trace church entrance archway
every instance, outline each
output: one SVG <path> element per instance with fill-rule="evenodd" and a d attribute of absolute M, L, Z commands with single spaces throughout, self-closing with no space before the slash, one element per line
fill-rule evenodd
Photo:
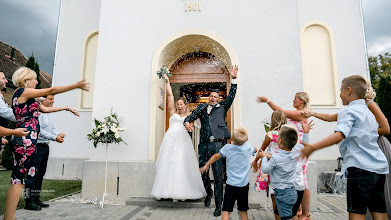
<path fill-rule="evenodd" d="M 190 108 L 195 109 L 199 103 L 208 101 L 207 97 L 211 91 L 219 90 L 222 99 L 228 94 L 230 82 L 230 78 L 228 70 L 232 65 L 232 56 L 235 64 L 238 64 L 237 58 L 233 54 L 232 49 L 227 46 L 222 39 L 216 36 L 212 38 L 211 33 L 203 34 L 182 34 L 170 37 L 157 50 L 154 56 L 152 67 L 153 71 L 151 81 L 151 101 L 150 112 L 151 118 L 150 122 L 149 155 L 150 160 L 156 160 L 164 134 L 169 125 L 167 107 L 161 108 L 159 105 L 162 95 L 165 90 L 165 81 L 157 78 L 156 71 L 164 65 L 169 68 L 173 75 L 170 79 L 176 101 L 182 94 L 187 98 L 190 103 Z M 239 102 L 236 98 L 234 103 L 227 115 L 227 126 L 231 129 L 235 121 L 239 121 Z M 213 39 L 214 38 L 219 39 L 219 42 Z M 238 109 L 237 114 L 235 109 Z"/>

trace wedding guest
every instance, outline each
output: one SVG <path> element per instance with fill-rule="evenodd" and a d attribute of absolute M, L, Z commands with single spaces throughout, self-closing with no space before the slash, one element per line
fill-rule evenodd
<path fill-rule="evenodd" d="M 46 172 L 49 155 L 49 144 L 51 141 L 55 141 L 59 143 L 63 143 L 65 135 L 64 133 L 60 133 L 56 130 L 52 114 L 45 113 L 41 113 L 38 119 L 40 127 L 40 134 L 38 138 L 37 145 L 37 150 L 35 160 L 36 173 L 34 179 L 34 184 L 32 184 L 31 195 L 25 199 L 26 204 L 31 204 L 25 207 L 32 207 L 31 203 L 34 203 L 39 206 L 43 208 L 49 207 L 49 204 L 44 203 L 40 200 L 42 184 L 43 178 Z M 47 95 L 40 105 L 47 107 L 53 107 L 54 99 L 54 95 Z"/>
<path fill-rule="evenodd" d="M 367 106 L 369 110 L 373 113 L 379 126 L 378 131 L 379 137 L 377 141 L 379 147 L 385 155 L 388 161 L 389 167 L 389 174 L 386 174 L 384 191 L 385 195 L 387 211 L 388 218 L 391 219 L 391 175 L 390 177 L 391 169 L 391 145 L 385 136 L 390 134 L 390 127 L 388 121 L 386 117 L 378 105 L 373 101 L 376 96 L 375 92 L 371 85 L 370 81 L 366 79 L 368 88 L 364 98 Z M 332 114 L 313 112 L 303 112 L 302 114 L 307 117 L 313 116 L 325 121 L 337 121 L 338 117 L 338 113 L 331 115 Z M 370 220 L 372 217 L 368 212 L 365 217 Z"/>
<path fill-rule="evenodd" d="M 233 66 L 230 74 L 232 78 L 230 91 L 225 101 L 220 101 L 220 96 L 218 92 L 211 92 L 209 96 L 209 103 L 202 104 L 198 105 L 197 109 L 184 119 L 184 125 L 188 131 L 192 131 L 193 127 L 192 122 L 199 118 L 201 120 L 200 143 L 198 146 L 199 160 L 199 167 L 203 167 L 213 154 L 217 153 L 231 136 L 226 124 L 225 117 L 235 98 L 237 87 L 236 79 L 238 70 L 238 66 Z M 214 192 L 216 208 L 215 209 L 214 216 L 216 217 L 221 215 L 221 206 L 223 198 L 223 160 L 218 160 L 212 167 L 214 179 Z M 204 201 L 205 207 L 210 205 L 213 192 L 208 171 L 202 175 L 203 182 L 207 195 Z"/>
<path fill-rule="evenodd" d="M 37 74 L 32 70 L 26 67 L 21 67 L 14 72 L 12 79 L 14 85 L 18 87 L 15 91 L 12 100 L 12 108 L 17 121 L 16 128 L 25 128 L 30 133 L 24 138 L 14 137 L 12 141 L 12 145 L 11 149 L 14 155 L 14 166 L 11 178 L 12 185 L 9 189 L 6 200 L 4 219 L 6 220 L 15 218 L 15 211 L 22 191 L 24 186 L 29 184 L 33 184 L 36 171 L 34 162 L 36 154 L 37 139 L 40 131 L 40 127 L 38 121 L 38 111 L 41 111 L 45 113 L 53 112 L 70 109 L 67 107 L 46 107 L 38 103 L 34 98 L 66 92 L 75 89 L 89 90 L 89 83 L 83 80 L 71 85 L 63 86 L 59 86 L 43 89 L 35 89 L 37 83 Z M 27 208 L 33 210 L 39 210 L 42 208 L 33 203 L 29 204 L 26 204 Z M 72 113 L 77 114 L 79 113 L 73 111 Z"/>
<path fill-rule="evenodd" d="M 267 154 L 261 150 L 258 154 L 262 157 L 262 171 L 266 173 L 270 173 L 270 180 L 273 187 L 274 187 L 275 197 L 278 213 L 281 220 L 292 219 L 296 213 L 293 213 L 293 209 L 296 203 L 296 211 L 300 203 L 297 203 L 298 195 L 296 189 L 296 176 L 298 159 L 300 158 L 300 150 L 304 147 L 302 144 L 298 144 L 298 133 L 296 128 L 291 125 L 283 125 L 278 133 L 277 144 L 279 148 L 277 148 L 275 153 L 271 154 Z M 303 137 L 303 142 L 308 142 L 308 133 L 312 125 L 311 123 L 303 123 L 304 134 Z"/>
<path fill-rule="evenodd" d="M 8 122 L 11 121 L 15 122 L 16 120 L 11 108 L 8 105 L 5 101 L 2 93 L 1 92 L 2 91 L 6 89 L 6 85 L 8 82 L 8 81 L 5 76 L 4 72 L 0 70 L 0 96 L 1 96 L 0 103 L 0 126 L 4 127 L 8 127 Z M 7 139 L 3 138 L 1 138 L 1 145 L 5 145 L 8 143 Z M 0 145 L 0 149 L 1 151 L 1 147 Z"/>
<path fill-rule="evenodd" d="M 246 129 L 240 127 L 234 130 L 232 140 L 233 138 L 233 144 L 227 144 L 219 150 L 219 153 L 214 154 L 208 162 L 204 166 L 200 168 L 200 172 L 204 173 L 208 170 L 210 165 L 222 158 L 226 158 L 227 166 L 227 178 L 222 211 L 223 213 L 222 220 L 229 220 L 229 215 L 233 210 L 236 200 L 240 216 L 242 220 L 248 220 L 247 210 L 249 209 L 248 204 L 249 178 L 248 172 L 250 168 L 250 158 L 258 150 L 247 143 L 248 137 L 248 133 Z"/>
<path fill-rule="evenodd" d="M 302 111 L 311 111 L 309 96 L 306 92 L 299 92 L 295 94 L 293 102 L 293 106 L 297 110 L 287 110 L 283 109 L 275 103 L 269 99 L 263 96 L 257 97 L 257 102 L 261 103 L 262 102 L 266 102 L 274 111 L 277 110 L 283 111 L 287 116 L 287 124 L 291 124 L 291 125 L 295 126 L 298 131 L 298 140 L 301 144 L 304 132 L 301 122 L 307 122 L 307 118 L 302 115 Z M 307 179 L 308 158 L 304 157 L 300 157 L 298 163 L 301 164 L 302 170 L 300 177 L 305 187 L 303 197 L 301 204 L 302 208 L 301 216 L 300 213 L 297 213 L 300 215 L 300 219 L 304 218 L 308 218 L 310 215 L 310 191 Z M 296 213 L 293 214 L 296 215 Z"/>
<path fill-rule="evenodd" d="M 338 113 L 337 122 L 337 127 L 333 134 L 314 144 L 306 145 L 302 152 L 304 155 L 309 156 L 312 152 L 341 142 L 339 146 L 340 152 L 344 160 L 341 169 L 341 173 L 347 175 L 347 209 L 349 213 L 349 219 L 364 219 L 368 208 L 374 219 L 387 219 L 387 214 L 384 189 L 386 174 L 390 173 L 387 160 L 384 154 L 379 147 L 377 142 L 378 138 L 378 125 L 375 116 L 367 107 L 364 100 L 368 87 L 367 82 L 362 76 L 354 75 L 344 79 L 342 82 L 340 95 L 343 105 L 348 105 Z"/>

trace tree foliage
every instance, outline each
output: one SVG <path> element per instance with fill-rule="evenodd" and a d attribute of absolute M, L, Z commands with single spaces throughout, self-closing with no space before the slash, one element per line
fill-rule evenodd
<path fill-rule="evenodd" d="M 31 69 L 36 72 L 37 76 L 37 79 L 38 83 L 36 87 L 37 89 L 41 89 L 41 81 L 39 75 L 40 77 L 40 69 L 39 65 L 36 61 L 34 55 L 32 54 L 28 59 L 25 65 L 27 67 Z"/>
<path fill-rule="evenodd" d="M 391 53 L 386 53 L 373 57 L 369 57 L 369 65 L 371 80 L 372 85 L 375 90 L 377 94 L 375 100 L 387 118 L 390 123 L 391 121 Z M 390 141 L 391 136 L 388 134 L 388 138 Z"/>

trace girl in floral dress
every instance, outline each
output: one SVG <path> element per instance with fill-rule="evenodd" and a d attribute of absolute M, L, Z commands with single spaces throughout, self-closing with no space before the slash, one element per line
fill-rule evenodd
<path fill-rule="evenodd" d="M 260 103 L 265 102 L 274 110 L 278 110 L 283 111 L 287 116 L 289 124 L 295 125 L 299 132 L 299 143 L 303 135 L 302 129 L 298 128 L 301 126 L 300 122 L 307 123 L 307 118 L 301 112 L 311 112 L 309 101 L 309 97 L 307 93 L 303 92 L 299 92 L 295 94 L 293 102 L 293 106 L 297 110 L 285 110 L 276 104 L 266 97 L 262 96 L 257 97 L 256 101 Z M 300 219 L 310 218 L 310 212 L 309 214 L 310 206 L 310 190 L 308 185 L 306 176 L 308 165 L 308 159 L 302 157 L 298 164 L 302 164 L 298 169 L 302 169 L 301 174 L 305 188 L 303 198 L 301 203 L 302 209 L 302 215 L 299 216 Z M 303 165 L 302 163 L 304 159 L 305 160 Z"/>
<path fill-rule="evenodd" d="M 34 157 L 36 150 L 37 139 L 39 134 L 38 111 L 46 113 L 68 110 L 77 115 L 79 114 L 74 109 L 67 107 L 46 107 L 39 104 L 34 98 L 61 93 L 75 89 L 89 90 L 89 84 L 84 80 L 78 82 L 78 83 L 66 86 L 60 86 L 43 89 L 35 89 L 37 83 L 37 74 L 32 70 L 26 67 L 21 67 L 14 72 L 12 79 L 13 83 L 18 87 L 15 91 L 12 100 L 12 106 L 15 117 L 17 121 L 16 127 L 19 128 L 25 129 L 29 132 L 27 136 L 23 137 L 14 136 L 12 139 L 12 145 L 11 149 L 14 156 L 14 166 L 11 178 L 11 186 L 7 195 L 4 219 L 14 219 L 17 205 L 22 191 L 25 184 L 31 184 L 35 175 Z"/>
<path fill-rule="evenodd" d="M 268 174 L 264 174 L 260 168 L 261 158 L 259 154 L 260 152 L 264 151 L 271 154 L 275 153 L 278 148 L 277 141 L 278 133 L 281 126 L 287 123 L 287 117 L 285 113 L 279 110 L 277 110 L 272 113 L 269 130 L 266 135 L 263 143 L 256 157 L 252 163 L 252 166 L 255 172 L 259 171 L 254 187 L 256 191 L 266 190 L 268 187 L 269 193 L 270 191 L 273 206 L 273 210 L 275 209 L 276 205 L 274 194 L 274 190 L 272 188 L 270 184 L 270 178 Z M 278 219 L 278 215 L 275 214 L 275 218 Z"/>

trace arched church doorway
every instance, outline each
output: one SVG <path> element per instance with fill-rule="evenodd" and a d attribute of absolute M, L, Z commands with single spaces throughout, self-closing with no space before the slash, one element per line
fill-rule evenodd
<path fill-rule="evenodd" d="M 173 35 L 167 38 L 159 47 L 156 51 L 152 62 L 151 97 L 150 114 L 151 116 L 149 134 L 149 156 L 150 160 L 156 160 L 164 134 L 169 125 L 166 105 L 164 108 L 161 104 L 164 97 L 165 87 L 165 81 L 157 78 L 156 71 L 164 65 L 169 68 L 174 75 L 170 78 L 176 100 L 181 95 L 185 95 L 190 102 L 191 109 L 195 109 L 200 102 L 207 102 L 210 91 L 219 90 L 222 99 L 224 99 L 229 90 L 230 80 L 228 69 L 232 66 L 232 62 L 238 64 L 237 58 L 231 47 L 221 38 L 213 33 L 201 30 L 188 30 Z M 240 119 L 240 100 L 238 96 L 227 115 L 227 126 L 231 129 Z"/>
<path fill-rule="evenodd" d="M 218 58 L 211 53 L 203 52 L 193 52 L 184 55 L 174 62 L 170 69 L 170 71 L 173 75 L 170 80 L 175 100 L 177 100 L 181 97 L 185 97 L 189 104 L 189 110 L 192 111 L 196 109 L 199 104 L 208 102 L 208 96 L 213 91 L 218 91 L 222 100 L 225 100 L 227 94 L 228 94 L 230 82 L 229 72 L 227 66 Z M 227 124 L 229 131 L 231 127 L 231 116 L 230 111 L 227 114 Z M 169 112 L 166 110 L 166 131 L 169 126 Z"/>

